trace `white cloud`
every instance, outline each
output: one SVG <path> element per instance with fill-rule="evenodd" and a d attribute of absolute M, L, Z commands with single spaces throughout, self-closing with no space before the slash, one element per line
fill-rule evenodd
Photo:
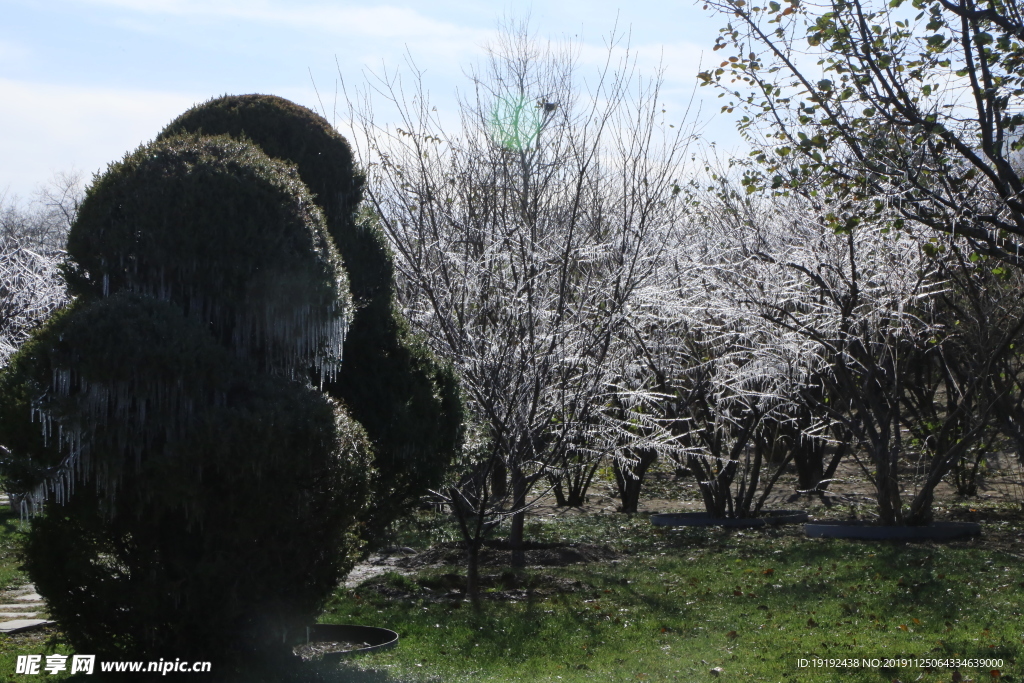
<path fill-rule="evenodd" d="M 648 77 L 653 76 L 659 67 L 664 69 L 665 81 L 693 84 L 696 80 L 696 75 L 703 56 L 705 63 L 709 58 L 707 52 L 702 46 L 686 42 L 676 42 L 664 44 L 635 44 L 629 47 L 629 52 L 641 75 Z M 599 42 L 588 42 L 581 47 L 579 63 L 583 68 L 603 67 L 608 58 L 608 48 Z M 617 64 L 625 56 L 626 48 L 623 43 L 614 49 L 612 63 Z"/>
<path fill-rule="evenodd" d="M 232 19 L 325 32 L 340 35 L 410 40 L 429 39 L 447 43 L 477 44 L 491 32 L 433 19 L 413 9 L 386 5 L 370 7 L 346 6 L 324 3 L 288 3 L 263 0 L 79 0 L 88 4 L 105 6 L 147 14 L 159 14 L 179 16 L 193 21 L 206 19 L 215 20 Z"/>
<path fill-rule="evenodd" d="M 8 66 L 13 62 L 21 62 L 26 60 L 31 57 L 32 52 L 29 48 L 22 44 L 4 40 L 0 40 L 0 61 Z"/>
<path fill-rule="evenodd" d="M 105 169 L 106 165 L 153 138 L 171 120 L 189 107 L 208 98 L 172 92 L 82 87 L 33 83 L 0 78 L 0 100 L 6 104 L 0 108 L 0 194 L 7 188 L 11 194 L 27 198 L 38 185 L 48 180 L 54 172 L 79 168 L 89 173 Z"/>

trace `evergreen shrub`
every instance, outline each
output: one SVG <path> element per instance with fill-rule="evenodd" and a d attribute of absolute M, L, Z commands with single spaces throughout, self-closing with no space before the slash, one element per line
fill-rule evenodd
<path fill-rule="evenodd" d="M 51 496 L 44 513 L 34 518 L 25 553 L 28 572 L 76 649 L 117 659 L 192 658 L 223 662 L 280 651 L 284 630 L 310 623 L 352 563 L 371 478 L 370 445 L 362 428 L 339 403 L 310 383 L 309 368 L 318 366 L 326 378 L 337 368 L 352 307 L 343 269 L 319 210 L 292 165 L 266 157 L 252 142 L 184 134 L 146 145 L 114 165 L 90 187 L 69 237 L 67 278 L 77 300 L 36 332 L 0 374 L 0 441 L 14 454 L 4 471 L 22 490 L 44 490 Z"/>
<path fill-rule="evenodd" d="M 456 379 L 450 368 L 442 364 L 411 334 L 394 301 L 394 263 L 384 235 L 369 214 L 356 212 L 362 196 L 363 177 L 355 172 L 350 145 L 322 116 L 282 98 L 264 95 L 218 97 L 187 111 L 166 127 L 157 140 L 183 134 L 227 135 L 259 145 L 268 156 L 292 162 L 325 214 L 328 228 L 347 270 L 356 307 L 352 327 L 344 345 L 344 361 L 335 379 L 324 384 L 326 392 L 344 402 L 355 419 L 363 425 L 374 447 L 374 503 L 364 516 L 365 534 L 379 541 L 384 529 L 432 488 L 439 486 L 462 437 L 462 409 Z"/>
<path fill-rule="evenodd" d="M 228 138 L 185 135 L 160 141 L 140 149 L 116 163 L 89 188 L 68 239 L 67 251 L 73 262 L 67 270 L 70 291 L 79 297 L 96 298 L 125 290 L 172 301 L 186 313 L 209 323 L 219 341 L 242 355 L 252 355 L 268 368 L 294 372 L 315 362 L 338 361 L 329 355 L 338 355 L 351 309 L 345 273 L 318 209 L 292 166 L 266 157 L 254 144 Z"/>

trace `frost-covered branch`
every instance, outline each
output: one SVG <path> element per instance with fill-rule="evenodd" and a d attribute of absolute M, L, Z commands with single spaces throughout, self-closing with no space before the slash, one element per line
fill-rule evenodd
<path fill-rule="evenodd" d="M 441 124 L 418 71 L 408 83 L 395 73 L 379 77 L 357 113 L 355 143 L 367 166 L 367 198 L 394 246 L 406 314 L 436 352 L 456 363 L 473 417 L 483 428 L 490 447 L 481 451 L 497 461 L 487 468 L 500 491 L 507 473 L 513 510 L 524 510 L 531 484 L 573 465 L 581 454 L 600 455 L 618 442 L 602 410 L 614 397 L 615 368 L 625 347 L 619 341 L 633 300 L 658 267 L 662 247 L 657 236 L 679 211 L 673 192 L 686 138 L 657 120 L 660 78 L 640 79 L 628 51 L 609 50 L 609 60 L 588 87 L 578 71 L 575 45 L 536 47 L 522 26 L 507 30 L 481 70 L 470 73 L 471 87 L 460 103 L 457 129 Z M 393 126 L 376 125 L 370 104 L 374 97 L 394 104 L 400 123 Z M 522 514 L 513 516 L 512 545 L 521 544 Z"/>

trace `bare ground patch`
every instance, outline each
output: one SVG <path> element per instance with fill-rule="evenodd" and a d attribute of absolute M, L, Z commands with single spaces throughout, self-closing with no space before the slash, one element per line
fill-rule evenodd
<path fill-rule="evenodd" d="M 555 576 L 541 572 L 519 572 L 505 571 L 499 573 L 485 572 L 480 575 L 481 598 L 499 602 L 531 601 L 553 596 L 593 590 L 593 586 L 583 581 Z M 464 598 L 466 590 L 466 576 L 455 571 L 412 578 L 393 574 L 367 581 L 358 587 L 358 594 L 364 598 L 374 594 L 392 600 L 402 600 L 419 599 L 428 602 L 451 602 L 460 603 Z"/>

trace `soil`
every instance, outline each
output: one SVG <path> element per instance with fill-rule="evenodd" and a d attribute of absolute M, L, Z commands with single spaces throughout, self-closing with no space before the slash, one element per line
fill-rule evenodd
<path fill-rule="evenodd" d="M 565 566 L 572 564 L 604 561 L 616 558 L 618 554 L 609 547 L 584 544 L 552 543 L 548 544 L 525 542 L 526 565 L 532 567 Z M 439 546 L 413 556 L 400 558 L 393 564 L 404 569 L 417 569 L 429 566 L 440 566 L 462 563 L 466 552 L 460 544 L 451 543 Z M 480 549 L 480 567 L 508 567 L 511 561 L 511 551 L 506 542 L 498 540 L 485 542 L 485 546 Z"/>
<path fill-rule="evenodd" d="M 387 572 L 410 576 L 424 569 L 463 565 L 466 551 L 459 543 L 444 543 L 419 553 L 407 548 L 396 549 L 373 555 L 353 569 L 348 576 L 345 583 L 346 587 L 353 588 Z M 573 564 L 614 560 L 619 554 L 606 546 L 583 544 L 525 542 L 526 563 L 528 567 L 559 567 Z M 490 540 L 481 549 L 479 558 L 481 569 L 510 566 L 512 553 L 506 542 L 499 540 Z"/>
<path fill-rule="evenodd" d="M 527 601 L 571 593 L 593 591 L 594 587 L 582 581 L 540 573 L 525 574 L 507 571 L 499 573 L 482 573 L 480 577 L 481 599 L 503 602 Z M 363 596 L 371 592 L 390 599 L 404 600 L 415 598 L 430 602 L 461 602 L 465 596 L 465 575 L 449 573 L 418 578 L 414 581 L 399 583 L 383 578 L 367 582 L 359 586 L 359 594 Z"/>
<path fill-rule="evenodd" d="M 1002 522 L 1019 521 L 1024 501 L 1024 469 L 1015 454 L 1005 452 L 989 455 L 986 469 L 978 476 L 978 496 L 961 497 L 950 483 L 942 482 L 935 490 L 933 509 L 936 521 L 967 521 L 983 523 L 983 537 L 949 542 L 945 544 L 997 548 L 1024 561 L 1024 536 Z M 875 519 L 874 490 L 856 461 L 848 457 L 840 466 L 825 495 L 796 495 L 796 470 L 784 472 L 763 506 L 763 510 L 806 509 L 813 521 L 858 519 L 868 521 Z M 372 556 L 349 574 L 345 586 L 378 592 L 393 597 L 410 597 L 414 593 L 386 582 L 370 580 L 389 572 L 412 576 L 427 568 L 440 569 L 465 564 L 465 550 L 457 543 L 447 543 L 419 553 L 406 547 Z M 694 477 L 678 475 L 671 463 L 657 462 L 646 476 L 637 515 L 643 516 L 658 513 L 705 511 Z M 526 543 L 526 562 L 529 567 L 551 567 L 582 563 L 616 561 L 617 553 L 606 546 L 570 543 L 552 544 Z M 553 518 L 565 516 L 618 513 L 619 505 L 614 481 L 594 480 L 584 505 L 576 508 L 558 507 L 552 495 L 544 495 L 527 511 L 527 518 Z M 481 574 L 482 597 L 506 600 L 528 599 L 532 595 L 588 589 L 584 586 L 559 586 L 553 577 L 547 577 L 548 584 L 527 587 L 511 585 L 508 574 Z M 480 552 L 481 569 L 510 566 L 510 551 L 502 541 L 491 541 Z M 460 598 L 465 579 L 455 574 L 445 574 L 448 584 L 420 585 L 435 600 Z M 901 472 L 903 501 L 908 502 L 916 492 L 919 479 L 913 471 Z"/>
<path fill-rule="evenodd" d="M 838 519 L 872 519 L 875 511 L 874 489 L 855 460 L 849 456 L 840 465 L 833 481 L 824 496 L 795 495 L 797 480 L 795 469 L 791 468 L 780 476 L 763 507 L 765 511 L 783 509 L 802 509 L 808 511 L 813 520 Z M 958 495 L 954 486 L 944 481 L 936 487 L 934 508 L 936 520 L 976 521 L 963 518 L 960 508 L 973 502 L 989 507 L 1010 507 L 1020 510 L 1024 502 L 1024 469 L 1016 455 L 1007 451 L 988 455 L 986 470 L 978 475 L 978 496 L 966 497 Z M 659 460 L 651 469 L 644 482 L 638 507 L 639 515 L 678 512 L 701 512 L 705 510 L 696 482 L 692 476 L 678 476 L 670 464 Z M 614 483 L 609 481 L 594 481 L 584 505 L 578 508 L 558 508 L 552 496 L 545 496 L 526 514 L 534 516 L 613 513 L 618 511 L 620 505 Z M 917 492 L 917 478 L 912 470 L 899 472 L 905 485 L 901 493 L 905 503 Z"/>

